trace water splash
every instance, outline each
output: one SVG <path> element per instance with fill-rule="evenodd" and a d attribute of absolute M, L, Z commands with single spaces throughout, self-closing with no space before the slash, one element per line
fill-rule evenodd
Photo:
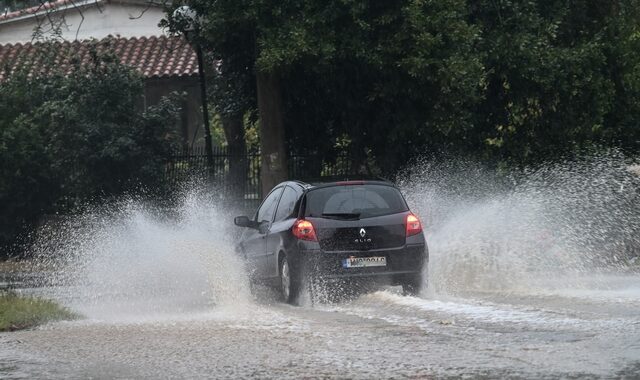
<path fill-rule="evenodd" d="M 34 249 L 39 257 L 38 264 L 52 271 L 46 279 L 53 288 L 52 296 L 71 308 L 92 319 L 105 320 L 118 320 L 132 317 L 147 318 L 205 312 L 217 307 L 239 307 L 249 304 L 251 298 L 242 260 L 234 252 L 234 233 L 231 212 L 222 205 L 223 201 L 202 190 L 190 190 L 178 202 L 177 212 L 170 215 L 140 201 L 129 199 L 95 209 L 50 228 L 43 229 Z"/>
<path fill-rule="evenodd" d="M 597 273 L 626 271 L 640 244 L 640 213 L 638 209 L 639 175 L 628 170 L 631 160 L 618 152 L 609 152 L 518 171 L 500 171 L 487 168 L 475 161 L 460 159 L 421 161 L 399 177 L 399 184 L 412 208 L 423 219 L 430 248 L 429 291 L 433 295 L 462 295 L 469 293 L 544 295 L 586 294 L 580 291 L 597 289 L 601 295 L 614 288 L 608 282 L 598 283 Z M 176 213 L 169 215 L 140 201 L 130 199 L 105 206 L 70 219 L 55 228 L 43 229 L 35 249 L 41 263 L 53 271 L 48 283 L 55 285 L 52 296 L 88 317 L 98 319 L 118 319 L 124 316 L 184 315 L 204 312 L 221 307 L 241 307 L 252 303 L 243 261 L 233 251 L 238 231 L 231 222 L 233 214 L 223 206 L 224 200 L 209 191 L 185 190 Z M 353 289 L 349 286 L 338 292 L 347 293 Z"/>
<path fill-rule="evenodd" d="M 474 161 L 461 159 L 439 160 L 424 160 L 413 167 L 411 173 L 402 173 L 399 182 L 412 208 L 424 219 L 430 250 L 429 289 L 431 293 L 453 295 L 468 292 L 492 292 L 537 294 L 594 285 L 592 280 L 582 281 L 597 272 L 627 270 L 629 260 L 633 259 L 640 244 L 640 213 L 638 192 L 640 179 L 630 168 L 631 160 L 615 150 L 519 171 L 498 171 L 489 169 Z"/>

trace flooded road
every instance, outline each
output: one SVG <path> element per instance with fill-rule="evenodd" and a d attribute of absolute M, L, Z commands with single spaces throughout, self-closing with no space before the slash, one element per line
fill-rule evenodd
<path fill-rule="evenodd" d="M 567 291 L 562 295 L 524 295 L 470 294 L 465 297 L 408 297 L 391 288 L 340 303 L 299 307 L 239 299 L 234 305 L 144 315 L 120 313 L 118 317 L 90 318 L 77 321 L 54 323 L 34 330 L 0 334 L 0 378 L 237 378 L 248 377 L 271 378 L 326 378 L 521 377 L 526 378 L 639 377 L 640 370 L 640 275 L 600 276 L 600 289 Z"/>
<path fill-rule="evenodd" d="M 186 192 L 176 215 L 169 218 L 133 200 L 75 218 L 67 224 L 43 231 L 33 251 L 39 268 L 46 268 L 46 272 L 36 288 L 23 290 L 56 300 L 84 316 L 76 321 L 52 323 L 33 330 L 0 334 L 0 378 L 330 378 L 640 378 L 640 269 L 637 249 L 640 245 L 640 212 L 637 207 L 640 178 L 625 173 L 626 161 L 614 156 L 550 166 L 520 177 L 495 179 L 491 174 L 464 161 L 460 166 L 423 164 L 415 174 L 398 182 L 412 210 L 423 219 L 430 251 L 429 282 L 420 297 L 402 296 L 397 288 L 389 288 L 337 303 L 305 303 L 298 308 L 279 303 L 266 291 L 251 292 L 242 260 L 233 251 L 238 230 L 232 226 L 233 215 L 209 192 Z"/>

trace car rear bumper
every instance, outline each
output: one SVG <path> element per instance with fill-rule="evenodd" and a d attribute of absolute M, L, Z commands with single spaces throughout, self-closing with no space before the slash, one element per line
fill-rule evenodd
<path fill-rule="evenodd" d="M 308 249 L 300 250 L 299 262 L 305 273 L 319 276 L 329 279 L 358 278 L 387 279 L 396 279 L 422 273 L 428 262 L 428 250 L 426 244 L 406 245 L 398 248 L 377 250 L 359 251 L 335 251 L 327 252 L 320 249 Z M 352 257 L 386 257 L 386 266 L 345 268 L 343 264 L 345 259 Z"/>

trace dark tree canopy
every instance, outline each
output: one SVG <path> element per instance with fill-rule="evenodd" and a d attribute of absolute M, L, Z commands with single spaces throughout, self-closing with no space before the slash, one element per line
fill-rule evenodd
<path fill-rule="evenodd" d="M 449 143 L 452 138 L 465 139 L 472 126 L 472 107 L 479 101 L 484 77 L 481 59 L 475 52 L 480 30 L 468 22 L 469 14 L 464 1 L 452 0 L 434 2 L 414 1 L 368 3 L 348 1 L 291 1 L 191 1 L 187 3 L 199 14 L 198 40 L 214 58 L 222 62 L 221 74 L 233 77 L 257 75 L 261 72 L 275 73 L 281 80 L 284 124 L 289 151 L 315 154 L 331 157 L 340 146 L 362 161 L 369 154 L 386 157 L 384 169 L 391 170 L 408 157 L 418 153 L 426 146 Z M 179 20 L 168 20 L 175 30 L 180 30 Z M 254 96 L 248 90 L 244 99 Z"/>
<path fill-rule="evenodd" d="M 288 151 L 296 153 L 309 153 L 331 158 L 338 151 L 346 151 L 362 160 L 369 156 L 385 172 L 392 173 L 411 157 L 429 152 L 453 152 L 477 155 L 493 160 L 517 163 L 535 162 L 590 145 L 620 146 L 635 152 L 638 148 L 638 89 L 640 74 L 639 38 L 640 6 L 636 0 L 516 1 L 407 0 L 390 2 L 334 1 L 194 0 L 186 2 L 199 14 L 198 40 L 214 58 L 222 62 L 220 75 L 244 84 L 233 86 L 245 90 L 228 94 L 227 101 L 256 105 L 252 76 L 260 72 L 277 73 L 282 82 L 283 115 Z"/>
<path fill-rule="evenodd" d="M 141 108 L 142 78 L 134 70 L 118 63 L 113 57 L 94 55 L 95 64 L 75 70 L 69 76 L 62 73 L 41 77 L 31 77 L 24 73 L 16 73 L 0 84 L 0 192 L 0 245 L 12 241 L 16 233 L 34 224 L 44 214 L 67 211 L 90 199 L 97 200 L 145 188 L 158 190 L 162 188 L 165 161 L 176 146 L 178 139 L 173 134 L 178 113 L 177 103 L 167 99 L 145 111 Z"/>
<path fill-rule="evenodd" d="M 640 66 L 637 34 L 640 9 L 636 1 L 532 1 L 526 2 L 502 1 L 498 7 L 494 1 L 473 2 L 472 20 L 482 31 L 482 41 L 478 51 L 484 55 L 487 85 L 483 101 L 479 103 L 476 111 L 478 136 L 483 138 L 488 154 L 496 154 L 501 158 L 526 162 L 552 156 L 579 147 L 591 144 L 618 145 L 636 150 L 638 146 L 638 102 L 637 83 Z"/>

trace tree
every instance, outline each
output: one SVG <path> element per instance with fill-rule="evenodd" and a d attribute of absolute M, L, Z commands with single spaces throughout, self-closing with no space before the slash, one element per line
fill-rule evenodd
<path fill-rule="evenodd" d="M 467 12 L 463 1 L 426 2 L 422 1 L 374 3 L 333 2 L 334 9 L 328 10 L 331 33 L 321 35 L 324 50 L 332 53 L 323 55 L 321 60 L 309 60 L 291 69 L 293 81 L 301 86 L 288 86 L 287 100 L 291 123 L 289 127 L 297 145 L 302 145 L 310 149 L 326 141 L 334 146 L 343 136 L 351 141 L 347 149 L 358 167 L 365 166 L 371 155 L 384 174 L 392 174 L 411 157 L 422 153 L 426 150 L 448 149 L 453 146 L 464 146 L 466 137 L 473 128 L 471 110 L 480 97 L 484 74 L 480 58 L 475 51 L 478 30 L 467 22 Z M 305 126 L 303 131 L 298 130 L 299 125 Z"/>
<path fill-rule="evenodd" d="M 524 165 L 555 158 L 592 145 L 621 146 L 636 153 L 640 147 L 639 109 L 640 81 L 640 5 L 637 0 L 514 1 L 408 0 L 389 2 L 361 2 L 345 0 L 284 2 L 272 0 L 215 1 L 195 0 L 189 2 L 201 16 L 199 39 L 213 57 L 223 63 L 222 75 L 257 82 L 257 95 L 245 89 L 240 97 L 258 106 L 262 124 L 265 190 L 282 178 L 272 175 L 268 152 L 288 151 L 330 160 L 342 151 L 354 158 L 355 167 L 392 174 L 415 155 L 440 152 L 476 155 L 488 161 Z"/>
<path fill-rule="evenodd" d="M 8 79 L 0 83 L 0 161 L 4 163 L 0 167 L 0 245 L 10 243 L 19 232 L 29 230 L 43 214 L 68 211 L 86 201 L 121 195 L 126 192 L 136 193 L 143 189 L 162 190 L 165 160 L 175 147 L 178 139 L 173 133 L 178 114 L 177 102 L 165 98 L 158 106 L 144 110 L 140 107 L 142 91 L 142 77 L 132 69 L 118 63 L 114 57 L 93 54 L 93 65 L 78 67 L 70 74 L 54 73 L 45 77 L 32 77 L 25 73 L 15 73 Z"/>
<path fill-rule="evenodd" d="M 257 99 L 260 118 L 260 144 L 262 160 L 261 171 L 261 180 L 264 194 L 276 184 L 286 178 L 287 156 L 285 149 L 283 117 L 281 106 L 280 77 L 276 67 L 263 65 L 258 62 L 259 55 L 258 43 L 262 38 L 259 34 L 266 32 L 263 26 L 258 25 L 260 11 L 259 7 L 245 10 L 244 6 L 249 5 L 247 1 L 224 1 L 218 2 L 194 1 L 187 4 L 199 15 L 200 21 L 196 28 L 197 33 L 193 41 L 204 47 L 212 61 L 221 63 L 219 74 L 230 83 L 240 88 L 247 88 L 246 82 L 250 77 L 255 80 L 255 98 L 251 91 L 227 93 L 235 97 L 230 101 L 239 104 L 244 104 L 244 98 Z M 173 19 L 173 11 L 182 3 L 174 3 L 168 11 L 169 15 L 165 24 L 172 30 L 177 32 L 185 30 L 183 18 Z M 227 121 L 225 128 L 237 126 L 238 112 L 223 112 L 223 120 Z"/>
<path fill-rule="evenodd" d="M 615 145 L 628 145 L 633 139 L 637 150 L 638 130 L 635 126 L 640 116 L 636 105 L 638 97 L 637 89 L 640 60 L 637 35 L 639 22 L 637 1 L 578 0 L 569 2 L 563 1 L 490 1 L 470 2 L 472 21 L 482 30 L 480 50 L 484 55 L 483 61 L 488 73 L 486 93 L 476 112 L 477 138 L 489 145 L 484 155 L 521 163 L 529 163 L 557 157 L 574 149 L 594 144 Z"/>
<path fill-rule="evenodd" d="M 398 161 L 389 162 L 389 170 L 410 154 L 436 136 L 452 134 L 463 135 L 470 126 L 470 106 L 479 95 L 482 73 L 480 62 L 472 53 L 478 32 L 466 22 L 467 14 L 464 1 L 450 0 L 437 2 L 413 1 L 366 3 L 339 0 L 286 2 L 270 0 L 216 1 L 193 0 L 187 3 L 200 15 L 199 41 L 213 57 L 224 64 L 223 75 L 241 74 L 250 69 L 255 79 L 261 126 L 261 146 L 263 158 L 263 189 L 267 190 L 286 176 L 286 147 L 320 154 L 325 153 L 346 135 L 351 142 L 349 150 L 359 163 L 366 162 L 369 151 L 389 157 L 398 154 Z M 403 151 L 399 144 L 406 139 L 414 139 L 408 151 Z M 177 20 L 168 19 L 168 24 L 175 30 L 180 30 Z"/>
<path fill-rule="evenodd" d="M 243 198 L 245 190 L 245 179 L 247 168 L 244 117 L 251 110 L 255 108 L 255 90 L 251 73 L 246 71 L 239 73 L 227 70 L 224 62 L 218 62 L 216 70 L 210 70 L 208 82 L 212 91 L 211 101 L 214 109 L 220 116 L 221 123 L 230 156 L 228 182 L 231 193 Z"/>

